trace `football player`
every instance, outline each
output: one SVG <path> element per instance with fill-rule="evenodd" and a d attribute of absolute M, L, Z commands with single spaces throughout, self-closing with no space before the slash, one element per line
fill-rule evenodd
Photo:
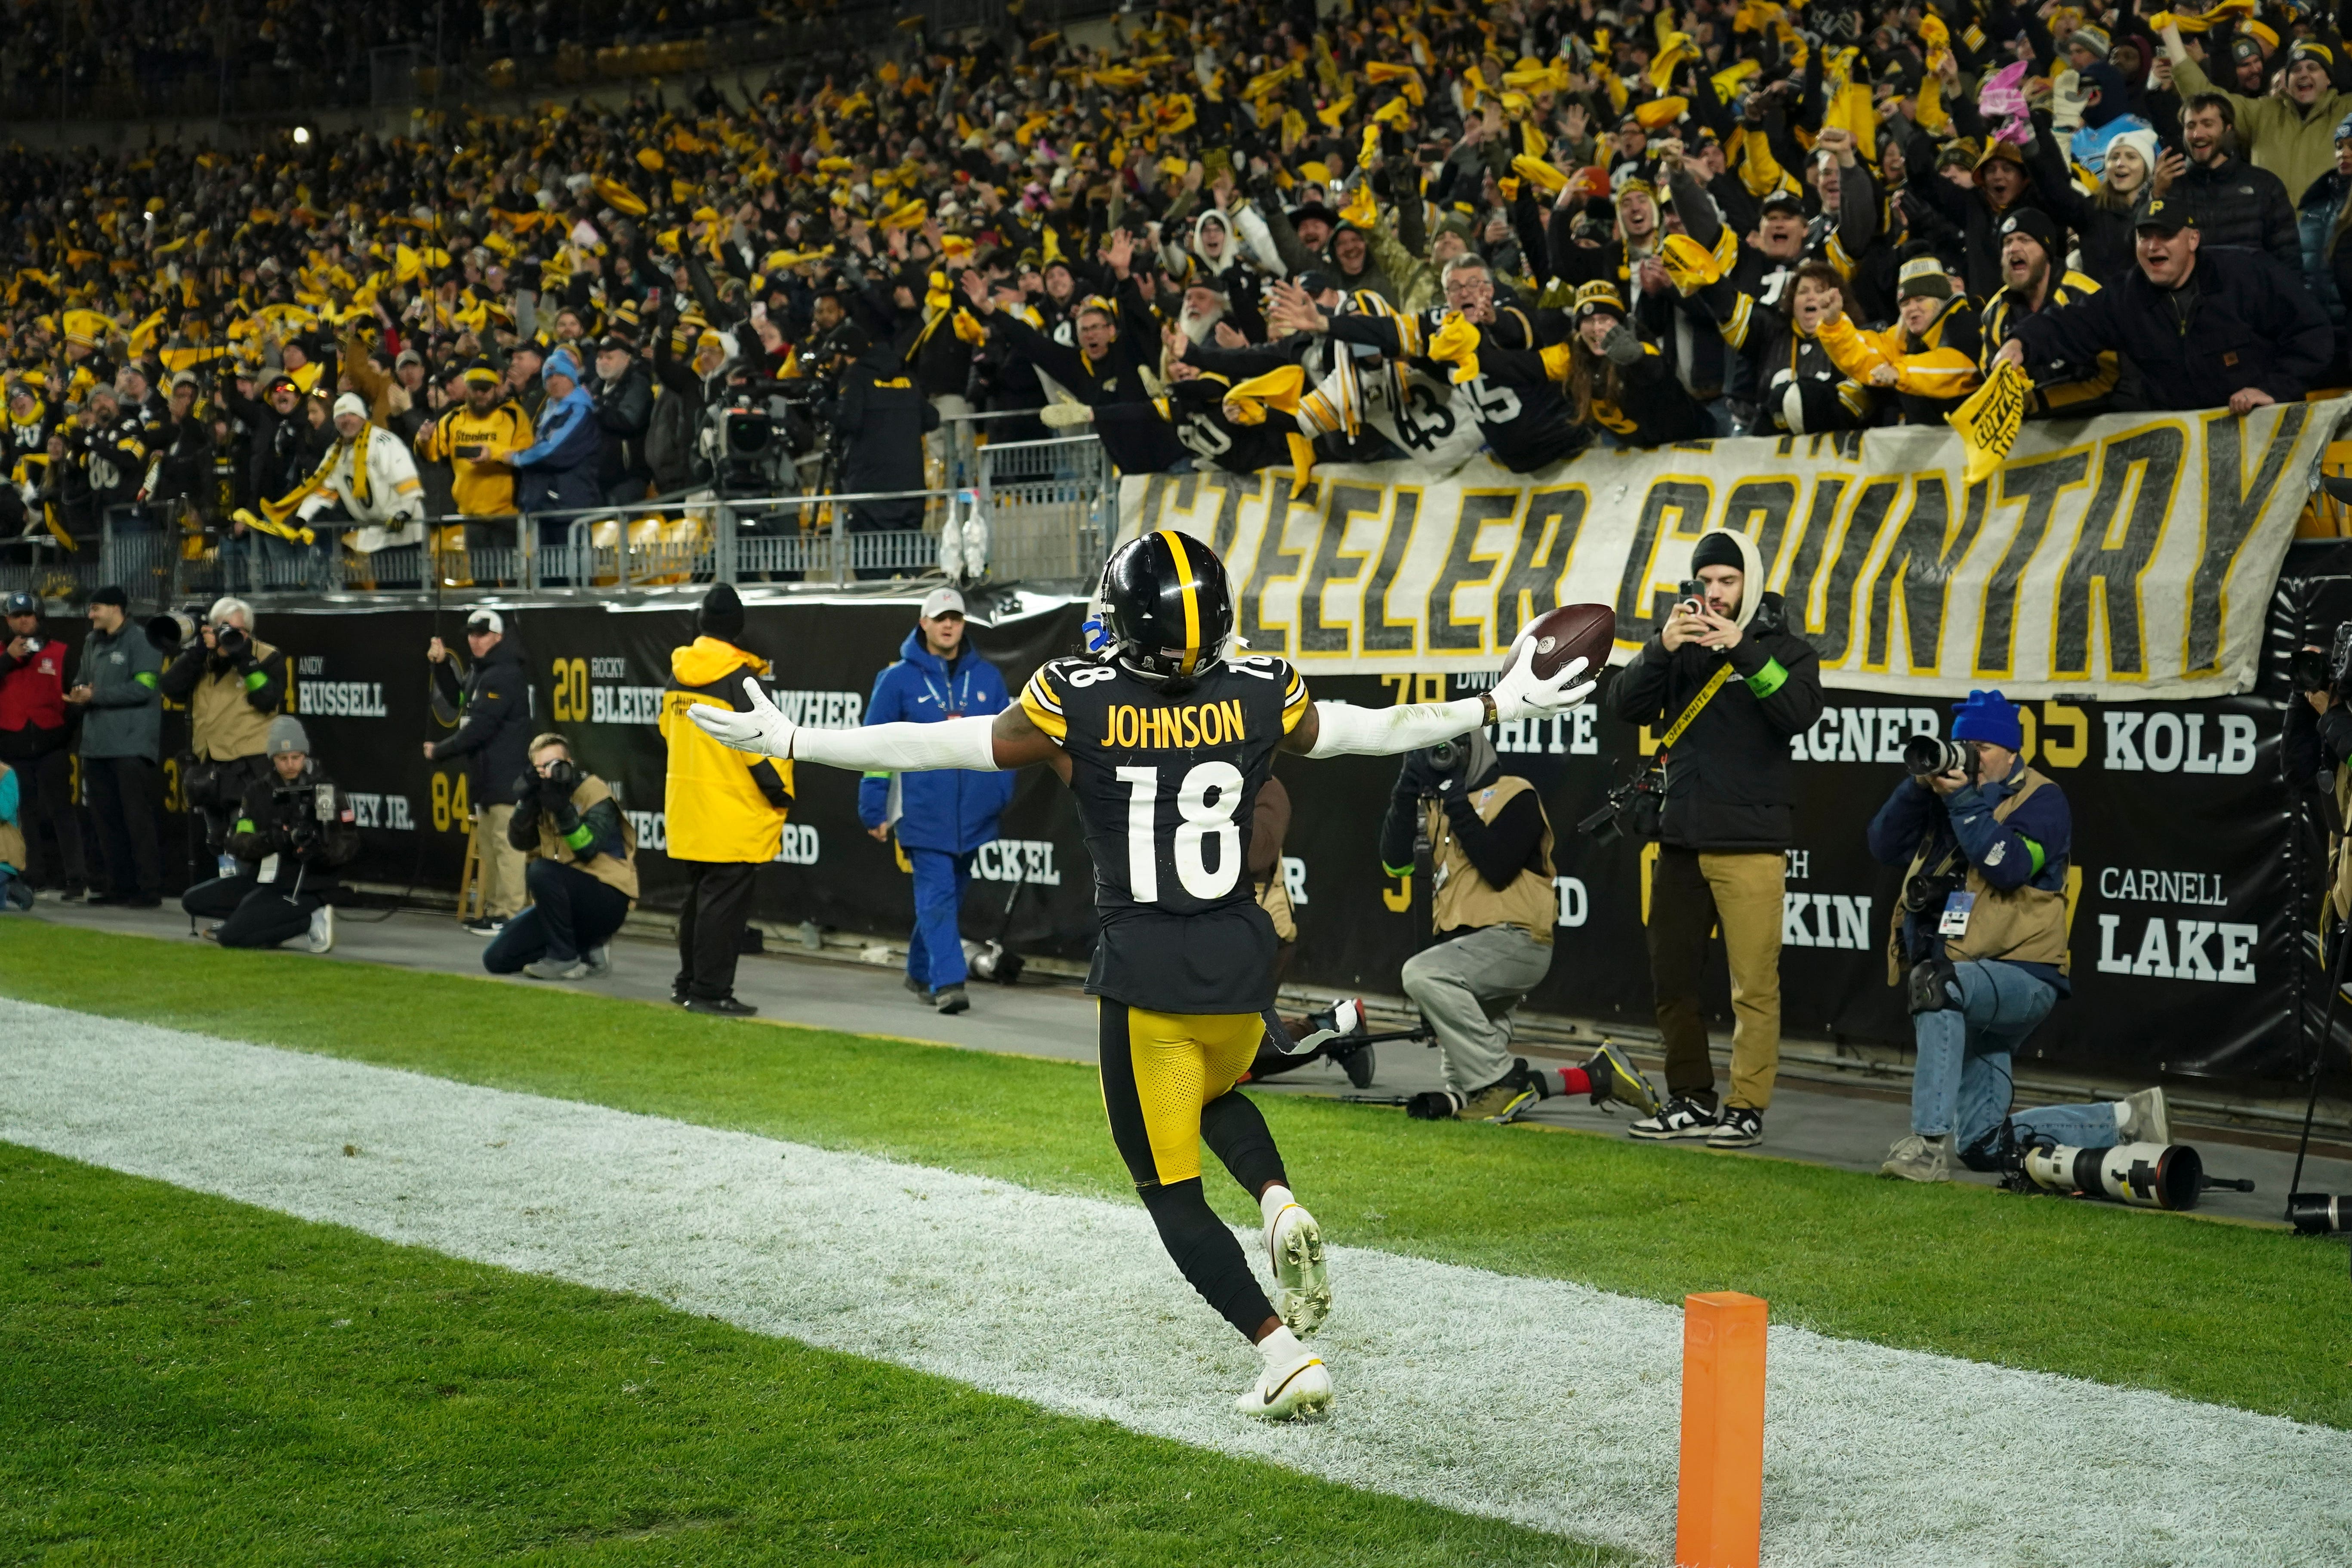
<path fill-rule="evenodd" d="M 1087 990 L 1098 998 L 1099 1072 L 1113 1139 L 1179 1270 L 1262 1354 L 1261 1376 L 1236 1402 L 1244 1414 L 1278 1420 L 1328 1410 L 1332 1386 L 1324 1363 L 1302 1343 L 1328 1316 L 1331 1300 L 1320 1228 L 1291 1192 L 1279 1152 L 1257 1108 L 1233 1088 L 1252 1065 L 1275 995 L 1276 934 L 1246 874 L 1244 834 L 1276 750 L 1313 757 L 1399 754 L 1494 723 L 1559 712 L 1591 694 L 1581 659 L 1539 679 L 1529 658 L 1508 668 L 1489 693 L 1452 702 L 1370 709 L 1309 700 L 1303 679 L 1283 658 L 1236 654 L 1234 601 L 1221 561 L 1200 539 L 1160 531 L 1123 545 L 1107 563 L 1097 599 L 1108 642 L 1098 654 L 1048 661 L 1024 687 L 1018 704 L 996 715 L 829 731 L 795 725 L 749 679 L 750 713 L 703 705 L 689 714 L 712 737 L 745 752 L 861 771 L 1050 766 L 1073 790 L 1095 872 L 1100 935 Z M 1203 1194 L 1199 1145 L 1203 1142 L 1260 1205 L 1276 1293 L 1271 1302 Z"/>

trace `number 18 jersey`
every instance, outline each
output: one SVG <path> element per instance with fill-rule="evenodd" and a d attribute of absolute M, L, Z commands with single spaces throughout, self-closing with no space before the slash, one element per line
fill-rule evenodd
<path fill-rule="evenodd" d="M 1024 686 L 1020 702 L 1033 723 L 1059 744 L 1072 762 L 1070 781 L 1095 873 L 1099 936 L 1087 990 L 1153 1012 L 1188 1014 L 1256 1013 L 1274 1003 L 1276 939 L 1270 920 L 1256 904 L 1245 863 L 1254 804 L 1279 741 L 1305 716 L 1308 700 L 1303 679 L 1280 658 L 1255 657 L 1216 663 L 1178 694 L 1111 663 L 1076 658 L 1049 661 Z"/>

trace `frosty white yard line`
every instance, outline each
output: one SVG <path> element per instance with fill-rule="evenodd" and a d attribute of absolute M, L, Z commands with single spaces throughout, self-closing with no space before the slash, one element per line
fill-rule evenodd
<path fill-rule="evenodd" d="M 1341 1393 L 1335 1419 L 1316 1428 L 1260 1428 L 1230 1409 L 1253 1358 L 1174 1274 L 1139 1206 L 1034 1193 L 998 1181 L 1 1000 L 0 1139 L 454 1256 L 653 1298 L 755 1331 L 919 1369 L 1070 1414 L 1667 1559 L 1673 1534 L 1679 1329 L 1676 1309 L 1590 1289 L 1347 1247 L 1333 1257 L 1339 1310 L 1320 1340 Z M 1764 1561 L 1777 1568 L 1881 1568 L 2036 1563 L 2236 1567 L 2352 1563 L 2352 1434 L 2126 1389 L 1782 1330 L 1770 1342 Z M 1348 1194 L 1305 1194 L 1344 1233 Z"/>

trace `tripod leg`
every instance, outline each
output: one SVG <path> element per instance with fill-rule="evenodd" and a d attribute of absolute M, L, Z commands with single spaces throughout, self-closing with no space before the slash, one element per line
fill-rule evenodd
<path fill-rule="evenodd" d="M 2311 1058 L 2311 1084 L 2288 1194 L 2288 1214 L 2291 1218 L 2294 1197 L 2300 1192 L 2300 1180 L 2315 1117 L 2315 1109 L 2326 1047 L 2332 1037 L 2332 1016 L 2345 981 L 2346 958 L 2352 953 L 2352 932 L 2342 940 L 2329 983 L 2329 991 L 2323 1006 L 2321 1027 Z M 2327 896 L 2332 909 L 2332 889 Z"/>

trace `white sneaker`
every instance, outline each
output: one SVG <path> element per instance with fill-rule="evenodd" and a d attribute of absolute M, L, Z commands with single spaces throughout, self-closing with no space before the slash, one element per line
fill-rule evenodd
<path fill-rule="evenodd" d="M 602 977 L 609 973 L 612 967 L 607 946 L 600 945 L 583 954 L 583 959 L 587 968 L 589 978 Z"/>
<path fill-rule="evenodd" d="M 1265 1421 L 1285 1421 L 1328 1414 L 1332 1399 L 1332 1387 L 1328 1373 L 1321 1359 L 1305 1349 L 1286 1330 L 1279 1331 L 1259 1348 L 1266 1362 L 1256 1384 L 1237 1397 L 1234 1407 L 1244 1414 Z"/>
<path fill-rule="evenodd" d="M 2126 1109 L 2125 1119 L 2118 1125 L 2118 1141 L 2124 1143 L 2145 1142 L 2169 1144 L 2168 1117 L 2164 1090 L 2158 1087 L 2130 1094 L 2122 1103 Z"/>
<path fill-rule="evenodd" d="M 308 951 L 313 953 L 325 953 L 333 948 L 335 937 L 334 911 L 332 906 L 322 905 L 311 914 L 306 942 Z"/>
<path fill-rule="evenodd" d="M 1322 1237 L 1314 1216 L 1295 1200 L 1283 1199 L 1264 1229 L 1270 1265 L 1276 1286 L 1273 1304 L 1285 1325 L 1301 1339 L 1312 1336 L 1328 1316 L 1332 1300 Z"/>
<path fill-rule="evenodd" d="M 1911 1133 L 1895 1142 L 1880 1169 L 1880 1174 L 1927 1184 L 1951 1182 L 1952 1178 L 1949 1155 L 1949 1137 L 1940 1135 L 1932 1139 Z"/>
<path fill-rule="evenodd" d="M 1630 1136 L 1640 1141 L 1707 1140 L 1718 1127 L 1718 1114 L 1695 1100 L 1678 1097 L 1669 1100 L 1655 1115 L 1635 1121 L 1627 1130 Z"/>

